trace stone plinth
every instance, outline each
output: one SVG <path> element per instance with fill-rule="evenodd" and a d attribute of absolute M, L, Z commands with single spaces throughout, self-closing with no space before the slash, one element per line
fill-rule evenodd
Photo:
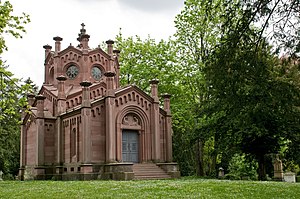
<path fill-rule="evenodd" d="M 156 163 L 157 167 L 158 166 L 166 172 L 167 172 L 167 174 L 171 176 L 173 178 L 180 178 L 181 174 L 180 175 L 179 167 L 177 163 Z"/>
<path fill-rule="evenodd" d="M 131 163 L 112 163 L 110 164 L 106 164 L 104 168 L 104 172 L 101 176 L 100 174 L 99 177 L 100 179 L 115 180 L 132 180 L 134 177 L 133 168 L 132 170 L 133 164 Z"/>

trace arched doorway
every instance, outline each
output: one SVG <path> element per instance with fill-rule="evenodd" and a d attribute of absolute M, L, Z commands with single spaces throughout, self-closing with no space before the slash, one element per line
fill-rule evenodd
<path fill-rule="evenodd" d="M 122 158 L 123 162 L 129 162 L 138 163 L 139 161 L 139 146 L 138 131 L 136 130 L 125 130 L 125 128 L 122 132 Z"/>

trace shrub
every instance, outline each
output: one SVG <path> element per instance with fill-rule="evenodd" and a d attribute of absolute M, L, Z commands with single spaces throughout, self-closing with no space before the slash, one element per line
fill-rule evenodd
<path fill-rule="evenodd" d="M 239 155 L 241 154 L 235 154 L 230 161 L 229 164 L 228 170 L 229 170 L 230 177 L 235 176 L 236 176 L 240 179 L 246 179 L 257 180 L 258 174 L 257 176 L 257 171 L 258 165 L 256 161 L 252 160 L 246 159 L 245 154 Z"/>

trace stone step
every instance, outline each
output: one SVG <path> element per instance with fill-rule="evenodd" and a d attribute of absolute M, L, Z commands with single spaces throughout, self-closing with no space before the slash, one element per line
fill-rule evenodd
<path fill-rule="evenodd" d="M 134 164 L 133 166 L 133 170 L 135 178 L 136 179 L 167 179 L 172 178 L 166 172 L 156 165 L 152 163 L 146 163 L 144 164 Z"/>

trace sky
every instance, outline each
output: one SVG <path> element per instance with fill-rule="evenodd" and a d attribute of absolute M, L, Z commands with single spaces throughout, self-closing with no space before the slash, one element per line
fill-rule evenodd
<path fill-rule="evenodd" d="M 44 52 L 43 45 L 50 44 L 54 50 L 54 44 L 53 37 L 58 36 L 63 37 L 62 46 L 62 50 L 71 44 L 77 46 L 77 37 L 82 23 L 86 24 L 85 28 L 90 36 L 89 47 L 94 48 L 104 41 L 115 38 L 121 27 L 122 36 L 127 37 L 137 35 L 144 39 L 150 36 L 158 41 L 162 39 L 167 39 L 174 34 L 176 30 L 174 24 L 175 16 L 180 13 L 184 6 L 184 0 L 50 0 L 9 0 L 14 8 L 14 14 L 19 15 L 23 12 L 30 15 L 31 22 L 25 26 L 27 33 L 24 34 L 22 39 L 16 39 L 12 37 L 6 37 L 6 44 L 9 50 L 1 55 L 2 59 L 6 61 L 9 66 L 8 70 L 12 72 L 16 77 L 26 79 L 29 77 L 36 85 L 41 86 L 44 79 Z"/>

